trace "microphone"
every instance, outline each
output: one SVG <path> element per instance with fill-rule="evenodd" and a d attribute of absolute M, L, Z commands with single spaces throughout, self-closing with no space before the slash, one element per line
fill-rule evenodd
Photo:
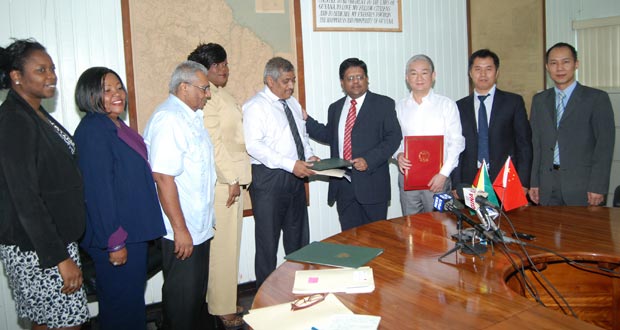
<path fill-rule="evenodd" d="M 484 206 L 492 208 L 497 211 L 497 206 L 491 202 L 487 199 L 488 193 L 474 188 L 468 187 L 464 187 L 461 189 L 456 189 L 459 198 L 463 199 L 466 205 L 473 210 L 479 210 L 480 206 Z"/>
<path fill-rule="evenodd" d="M 488 193 L 462 184 L 456 189 L 458 197 L 464 200 L 465 203 L 470 209 L 474 210 L 481 223 L 485 231 L 485 232 L 492 231 L 497 237 L 501 237 L 499 229 L 493 220 L 498 216 L 491 218 L 494 215 L 500 215 L 494 204 L 487 200 Z"/>
<path fill-rule="evenodd" d="M 493 240 L 496 238 L 484 228 L 480 224 L 475 222 L 470 218 L 462 213 L 460 209 L 464 208 L 463 204 L 453 198 L 450 194 L 444 193 L 439 193 L 434 195 L 433 207 L 442 213 L 446 211 L 450 212 L 457 216 L 457 218 L 468 223 L 472 227 L 479 233 L 488 239 Z"/>

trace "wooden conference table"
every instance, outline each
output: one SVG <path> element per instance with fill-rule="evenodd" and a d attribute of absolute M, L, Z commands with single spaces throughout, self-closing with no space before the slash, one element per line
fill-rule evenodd
<path fill-rule="evenodd" d="M 490 249 L 483 255 L 485 260 L 460 253 L 451 254 L 439 262 L 437 258 L 454 246 L 450 236 L 457 232 L 455 217 L 447 213 L 432 212 L 377 222 L 340 233 L 324 240 L 328 242 L 384 248 L 384 253 L 367 264 L 374 270 L 376 289 L 370 294 L 337 294 L 338 298 L 355 313 L 382 316 L 379 329 L 600 329 L 595 325 L 610 329 L 620 329 L 620 276 L 601 275 L 595 270 L 586 271 L 568 265 L 552 254 L 541 250 L 527 248 L 536 265 L 558 289 L 581 320 L 554 310 L 558 306 L 538 281 L 534 280 L 542 300 L 547 308 L 524 296 L 523 287 L 507 257 L 495 246 L 494 256 Z M 597 268 L 613 269 L 620 273 L 620 208 L 552 207 L 524 207 L 508 214 L 517 231 L 533 234 L 538 237 L 530 243 L 548 248 Z M 325 267 L 287 261 L 272 273 L 258 291 L 252 308 L 259 308 L 292 301 L 296 297 L 291 293 L 295 271 Z M 512 232 L 503 218 L 499 226 L 506 232 Z M 521 253 L 510 254 L 519 262 Z M 510 248 L 517 251 L 518 245 L 510 244 Z"/>

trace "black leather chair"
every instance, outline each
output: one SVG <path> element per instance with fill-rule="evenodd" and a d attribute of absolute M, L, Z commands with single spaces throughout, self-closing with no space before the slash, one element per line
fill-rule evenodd
<path fill-rule="evenodd" d="M 613 201 L 612 206 L 615 207 L 620 207 L 620 185 L 615 188 Z"/>

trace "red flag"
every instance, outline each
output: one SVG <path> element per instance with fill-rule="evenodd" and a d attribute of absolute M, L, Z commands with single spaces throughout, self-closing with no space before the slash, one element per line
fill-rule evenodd
<path fill-rule="evenodd" d="M 527 200 L 523 190 L 522 185 L 510 157 L 508 157 L 505 164 L 496 178 L 493 184 L 493 187 L 498 196 L 501 199 L 505 212 L 528 204 Z"/>

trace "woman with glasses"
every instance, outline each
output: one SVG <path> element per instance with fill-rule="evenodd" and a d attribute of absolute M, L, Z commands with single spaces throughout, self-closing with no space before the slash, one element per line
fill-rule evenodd
<path fill-rule="evenodd" d="M 243 192 L 251 181 L 250 162 L 245 147 L 242 120 L 242 110 L 233 97 L 224 88 L 228 82 L 229 72 L 226 52 L 221 45 L 213 43 L 199 45 L 187 59 L 203 64 L 208 70 L 207 78 L 211 84 L 211 98 L 204 108 L 204 122 L 214 145 L 217 180 L 215 194 L 215 214 L 216 220 L 215 235 L 211 245 L 209 278 L 207 298 L 210 313 L 218 316 L 226 328 L 237 328 L 244 324 L 241 314 L 244 310 L 237 306 L 238 269 L 243 212 Z"/>

